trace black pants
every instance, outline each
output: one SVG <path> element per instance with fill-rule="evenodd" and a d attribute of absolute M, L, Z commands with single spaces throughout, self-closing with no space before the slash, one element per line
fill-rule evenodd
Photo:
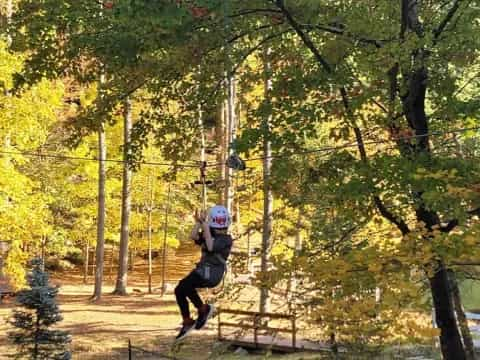
<path fill-rule="evenodd" d="M 199 274 L 194 271 L 192 271 L 189 275 L 180 281 L 175 289 L 175 294 L 177 303 L 180 309 L 183 319 L 190 318 L 190 313 L 189 306 L 187 298 L 191 301 L 194 306 L 198 309 L 204 304 L 200 297 L 196 289 L 208 287 L 205 281 Z"/>

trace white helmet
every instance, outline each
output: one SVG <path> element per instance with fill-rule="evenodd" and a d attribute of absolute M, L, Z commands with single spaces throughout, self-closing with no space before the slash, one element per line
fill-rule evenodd
<path fill-rule="evenodd" d="M 208 223 L 208 225 L 212 228 L 221 229 L 229 227 L 231 223 L 231 219 L 227 209 L 223 206 L 219 205 L 216 205 L 211 208 L 209 212 Z"/>

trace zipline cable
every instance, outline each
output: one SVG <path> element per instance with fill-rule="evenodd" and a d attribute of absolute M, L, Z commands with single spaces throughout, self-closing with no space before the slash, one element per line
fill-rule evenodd
<path fill-rule="evenodd" d="M 422 138 L 430 136 L 438 136 L 480 130 L 480 126 L 476 127 L 461 128 L 453 130 L 430 132 L 426 134 L 403 136 L 396 139 L 374 140 L 365 142 L 364 145 L 371 145 L 386 144 L 396 140 L 410 140 Z M 65 160 L 89 161 L 96 162 L 100 161 L 97 157 L 85 157 L 64 155 L 27 151 L 12 151 L 0 150 L 0 154 L 11 155 L 19 155 L 42 158 L 51 158 Z M 176 167 L 180 169 L 185 168 L 197 169 L 205 165 L 200 162 L 194 163 L 186 163 L 143 161 L 131 161 L 116 159 L 106 159 L 101 161 L 105 162 L 124 164 L 130 164 L 154 166 Z M 314 149 L 281 154 L 275 154 L 269 157 L 273 159 L 286 158 L 301 155 L 307 155 L 328 152 L 333 152 L 344 149 L 357 147 L 357 143 L 350 142 L 341 145 L 327 146 Z M 242 160 L 245 162 L 264 160 L 266 157 L 257 157 Z M 216 163 L 207 163 L 206 167 L 212 167 L 222 165 L 225 163 L 214 162 Z"/>
<path fill-rule="evenodd" d="M 430 132 L 426 134 L 403 136 L 399 137 L 395 139 L 381 140 L 376 140 L 364 142 L 365 146 L 369 145 L 384 144 L 391 143 L 392 141 L 399 140 L 403 141 L 408 140 L 418 139 L 431 136 L 438 136 L 457 133 L 463 133 L 463 132 L 480 130 L 480 126 L 476 127 L 462 128 L 453 130 L 443 131 L 438 131 Z M 299 155 L 307 155 L 326 152 L 330 151 L 333 152 L 344 149 L 351 148 L 355 148 L 358 146 L 356 142 L 350 142 L 345 144 L 332 146 L 327 146 L 310 150 L 300 151 L 282 154 L 276 154 L 272 155 L 268 158 L 274 159 L 285 158 L 291 157 Z M 244 163 L 245 162 L 257 161 L 266 159 L 267 157 L 258 157 L 254 158 L 243 159 Z M 206 167 L 212 167 L 217 166 L 222 164 L 220 163 L 209 163 Z"/>
<path fill-rule="evenodd" d="M 96 162 L 100 161 L 104 162 L 134 164 L 140 165 L 159 166 L 171 167 L 186 168 L 193 168 L 197 169 L 199 165 L 192 164 L 178 163 L 169 163 L 146 161 L 131 161 L 115 159 L 107 159 L 101 160 L 97 158 L 93 157 L 92 158 L 75 156 L 63 155 L 49 153 L 45 153 L 26 151 L 4 151 L 0 150 L 0 154 L 13 155 L 19 155 L 44 158 L 52 158 L 64 160 L 72 160 L 89 161 Z"/>

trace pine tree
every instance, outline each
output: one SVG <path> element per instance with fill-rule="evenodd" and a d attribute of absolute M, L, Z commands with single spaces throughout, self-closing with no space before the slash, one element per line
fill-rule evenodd
<path fill-rule="evenodd" d="M 71 338 L 67 331 L 53 330 L 48 328 L 63 319 L 56 301 L 56 297 L 58 293 L 58 288 L 50 285 L 48 274 L 42 270 L 41 259 L 34 259 L 31 263 L 33 270 L 26 276 L 29 288 L 19 291 L 16 298 L 18 304 L 25 308 L 23 311 L 15 309 L 10 323 L 20 330 L 10 332 L 9 337 L 18 348 L 16 358 L 40 359 L 71 359 L 71 354 L 67 349 L 67 344 L 71 342 Z"/>

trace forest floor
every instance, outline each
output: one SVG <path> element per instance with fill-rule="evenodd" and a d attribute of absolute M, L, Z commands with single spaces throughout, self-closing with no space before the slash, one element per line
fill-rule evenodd
<path fill-rule="evenodd" d="M 172 352 L 173 340 L 178 331 L 180 320 L 173 294 L 168 294 L 163 297 L 158 293 L 148 294 L 146 287 L 138 286 L 133 280 L 130 295 L 125 297 L 111 295 L 114 286 L 108 283 L 104 286 L 102 299 L 94 303 L 90 299 L 93 289 L 92 284 L 83 285 L 81 275 L 71 275 L 61 278 L 57 275 L 52 278 L 52 283 L 60 285 L 59 303 L 64 319 L 60 324 L 59 328 L 69 331 L 72 336 L 71 348 L 74 359 L 98 360 L 103 359 L 128 359 L 128 340 L 133 346 L 157 353 L 153 354 L 143 353 L 139 350 L 133 349 L 133 359 L 163 359 L 159 354 L 165 354 L 167 358 L 175 356 L 178 360 L 200 360 L 213 358 L 224 360 L 241 358 L 226 349 L 226 345 L 216 342 L 216 321 L 214 320 L 205 328 L 188 336 L 178 349 Z M 14 306 L 13 299 L 5 299 L 0 306 L 0 318 L 6 320 L 0 322 L 0 360 L 15 354 L 15 348 L 11 346 L 6 335 L 11 328 L 6 321 Z M 302 354 L 302 359 L 319 358 L 316 354 Z M 298 354 L 293 357 L 283 355 L 282 359 L 299 359 Z M 264 355 L 252 355 L 248 357 L 264 358 Z"/>

